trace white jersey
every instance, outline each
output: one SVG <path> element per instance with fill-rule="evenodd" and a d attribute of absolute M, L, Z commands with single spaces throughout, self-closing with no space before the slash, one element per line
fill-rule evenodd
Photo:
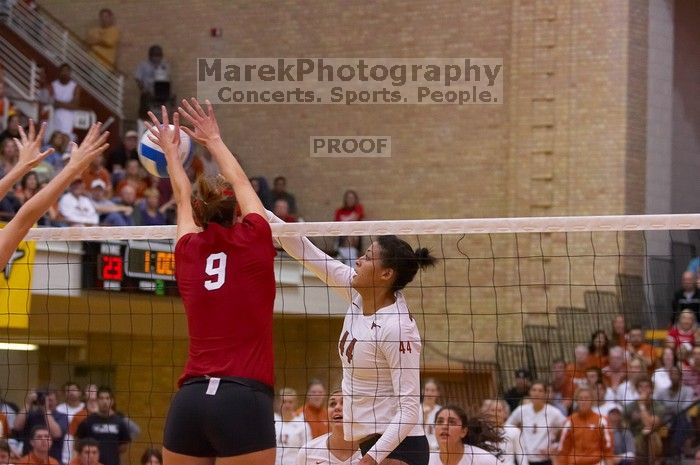
<path fill-rule="evenodd" d="M 64 437 L 64 443 L 62 453 L 62 463 L 66 464 L 70 463 L 74 454 L 74 446 L 75 438 L 67 431 Z M 66 403 L 61 403 L 56 407 L 56 411 L 66 414 L 68 418 L 68 424 L 70 425 L 76 414 L 85 409 L 85 404 L 81 401 L 76 407 L 72 407 Z"/>
<path fill-rule="evenodd" d="M 424 436 L 422 412 L 420 405 L 420 363 L 421 341 L 415 320 L 410 315 L 404 296 L 400 291 L 395 293 L 396 303 L 379 309 L 374 315 L 363 316 L 361 296 L 351 286 L 354 269 L 330 257 L 305 238 L 291 238 L 281 237 L 277 239 L 287 253 L 302 262 L 304 266 L 351 303 L 346 315 L 338 346 L 343 369 L 342 389 L 344 398 L 343 408 L 345 440 L 356 441 L 373 434 L 382 434 L 380 438 L 368 453 L 378 464 L 384 459 L 408 436 Z M 269 211 L 268 216 L 271 222 L 282 222 Z"/>
<path fill-rule="evenodd" d="M 359 449 L 348 459 L 344 461 L 340 460 L 333 455 L 328 448 L 328 440 L 331 433 L 327 433 L 312 440 L 305 444 L 299 451 L 297 456 L 296 465 L 354 465 L 358 463 L 362 457 Z"/>
<path fill-rule="evenodd" d="M 499 465 L 500 463 L 497 457 L 493 455 L 481 448 L 464 444 L 464 454 L 457 465 Z M 444 465 L 437 450 L 430 453 L 429 465 Z"/>
<path fill-rule="evenodd" d="M 508 419 L 506 423 L 521 428 L 521 439 L 523 455 L 530 461 L 544 461 L 550 459 L 548 450 L 556 445 L 556 440 L 558 435 L 566 421 L 566 417 L 556 408 L 547 404 L 538 412 L 535 411 L 531 403 L 517 407 Z"/>
<path fill-rule="evenodd" d="M 424 414 L 424 428 L 426 436 L 428 440 L 430 450 L 434 451 L 438 450 L 438 444 L 437 440 L 435 436 L 435 422 L 437 413 L 442 407 L 437 404 L 426 414 Z"/>
<path fill-rule="evenodd" d="M 503 433 L 503 438 L 501 442 L 497 444 L 498 447 L 502 452 L 499 458 L 499 463 L 502 465 L 516 465 L 522 463 L 522 456 L 521 433 L 520 429 L 514 426 L 506 424 L 500 429 Z"/>
<path fill-rule="evenodd" d="M 297 456 L 300 449 L 312 436 L 309 426 L 301 415 L 297 416 L 289 421 L 282 421 L 281 415 L 275 414 L 274 418 L 276 434 L 277 448 L 275 465 L 295 465 Z"/>

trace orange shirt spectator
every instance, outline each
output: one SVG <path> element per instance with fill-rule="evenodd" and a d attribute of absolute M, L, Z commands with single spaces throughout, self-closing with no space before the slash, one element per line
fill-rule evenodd
<path fill-rule="evenodd" d="M 642 359 L 646 367 L 653 369 L 654 364 L 656 357 L 656 352 L 653 346 L 644 342 L 644 337 L 642 327 L 636 326 L 631 328 L 628 335 L 628 340 L 627 351 L 631 358 L 635 356 Z"/>
<path fill-rule="evenodd" d="M 581 390 L 577 395 L 577 400 L 578 411 L 569 417 L 562 431 L 560 442 L 557 465 L 598 465 L 613 458 L 613 441 L 606 420 L 592 410 L 593 395 L 591 390 L 587 388 Z"/>
<path fill-rule="evenodd" d="M 6 415 L 2 413 L 0 413 L 0 438 L 7 439 L 10 435 L 11 431 L 8 423 Z"/>
<path fill-rule="evenodd" d="M 320 380 L 312 380 L 309 384 L 307 391 L 305 404 L 296 413 L 303 415 L 304 420 L 308 423 L 313 439 L 329 432 L 328 410 L 325 405 L 326 397 L 326 391 L 324 386 Z"/>
<path fill-rule="evenodd" d="M 613 320 L 612 325 L 612 332 L 611 345 L 619 346 L 625 349 L 627 345 L 627 334 L 625 320 L 623 315 L 616 315 Z"/>
<path fill-rule="evenodd" d="M 579 388 L 587 386 L 588 382 L 586 375 L 587 364 L 589 353 L 587 347 L 584 345 L 580 345 L 575 348 L 575 361 L 567 365 L 566 370 L 565 381 L 562 390 L 562 399 L 573 399 L 574 395 Z"/>
<path fill-rule="evenodd" d="M 608 365 L 608 355 L 610 346 L 607 334 L 602 330 L 597 330 L 592 334 L 591 341 L 589 345 L 589 354 L 586 364 L 587 362 L 588 367 L 593 367 L 602 368 Z"/>
<path fill-rule="evenodd" d="M 17 461 L 15 465 L 60 465 L 58 461 L 52 457 L 47 455 L 45 459 L 40 458 L 32 452 L 22 457 Z"/>
<path fill-rule="evenodd" d="M 99 179 L 105 183 L 107 195 L 111 195 L 112 189 L 112 182 L 110 173 L 101 165 L 101 158 L 92 162 L 90 166 L 83 172 L 82 179 L 85 186 L 89 188 L 94 180 Z"/>

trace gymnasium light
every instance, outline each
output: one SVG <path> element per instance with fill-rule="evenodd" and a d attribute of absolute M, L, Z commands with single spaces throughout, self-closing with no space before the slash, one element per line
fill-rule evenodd
<path fill-rule="evenodd" d="M 38 345 L 34 344 L 16 343 L 0 342 L 0 350 L 17 351 L 34 351 L 38 350 Z"/>

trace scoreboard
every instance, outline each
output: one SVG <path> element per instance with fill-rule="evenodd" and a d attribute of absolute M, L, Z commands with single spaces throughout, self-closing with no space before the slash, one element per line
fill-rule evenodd
<path fill-rule="evenodd" d="M 84 244 L 85 254 L 83 260 L 83 288 L 100 289 L 111 291 L 146 292 L 162 295 L 177 295 L 177 289 L 175 279 L 175 258 L 172 241 L 148 240 L 93 242 Z"/>

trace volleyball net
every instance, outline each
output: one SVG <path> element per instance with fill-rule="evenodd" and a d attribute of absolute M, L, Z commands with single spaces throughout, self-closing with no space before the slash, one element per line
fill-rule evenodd
<path fill-rule="evenodd" d="M 350 264 L 379 235 L 396 234 L 415 246 L 427 247 L 439 260 L 435 268 L 420 272 L 404 292 L 422 335 L 422 379 L 433 378 L 441 386 L 437 404 L 457 404 L 476 412 L 485 400 L 502 398 L 516 391 L 522 379 L 559 383 L 552 366 L 575 363 L 577 346 L 589 346 L 596 331 L 604 331 L 611 346 L 625 342 L 616 339 L 614 321 L 623 319 L 626 330 L 641 328 L 645 344 L 652 345 L 653 364 L 643 366 L 650 376 L 661 363 L 673 314 L 674 294 L 700 243 L 700 215 L 637 216 L 388 221 L 326 223 L 272 224 L 273 237 L 306 235 L 323 250 Z M 21 408 L 30 389 L 59 389 L 69 380 L 81 385 L 109 385 L 114 393 L 116 408 L 141 428 L 134 435 L 129 454 L 135 462 L 147 445 L 160 445 L 168 406 L 187 354 L 187 331 L 184 311 L 176 290 L 173 242 L 175 226 L 145 227 L 44 228 L 32 230 L 0 277 L 0 387 L 8 418 L 12 415 L 12 404 Z M 294 388 L 298 407 L 303 407 L 308 381 L 319 379 L 328 391 L 341 383 L 341 373 L 337 347 L 347 303 L 280 248 L 274 265 L 278 285 L 274 323 L 276 389 Z M 692 366 L 692 351 L 680 344 L 671 347 L 687 368 Z M 700 302 L 688 302 L 687 308 L 698 308 Z"/>

